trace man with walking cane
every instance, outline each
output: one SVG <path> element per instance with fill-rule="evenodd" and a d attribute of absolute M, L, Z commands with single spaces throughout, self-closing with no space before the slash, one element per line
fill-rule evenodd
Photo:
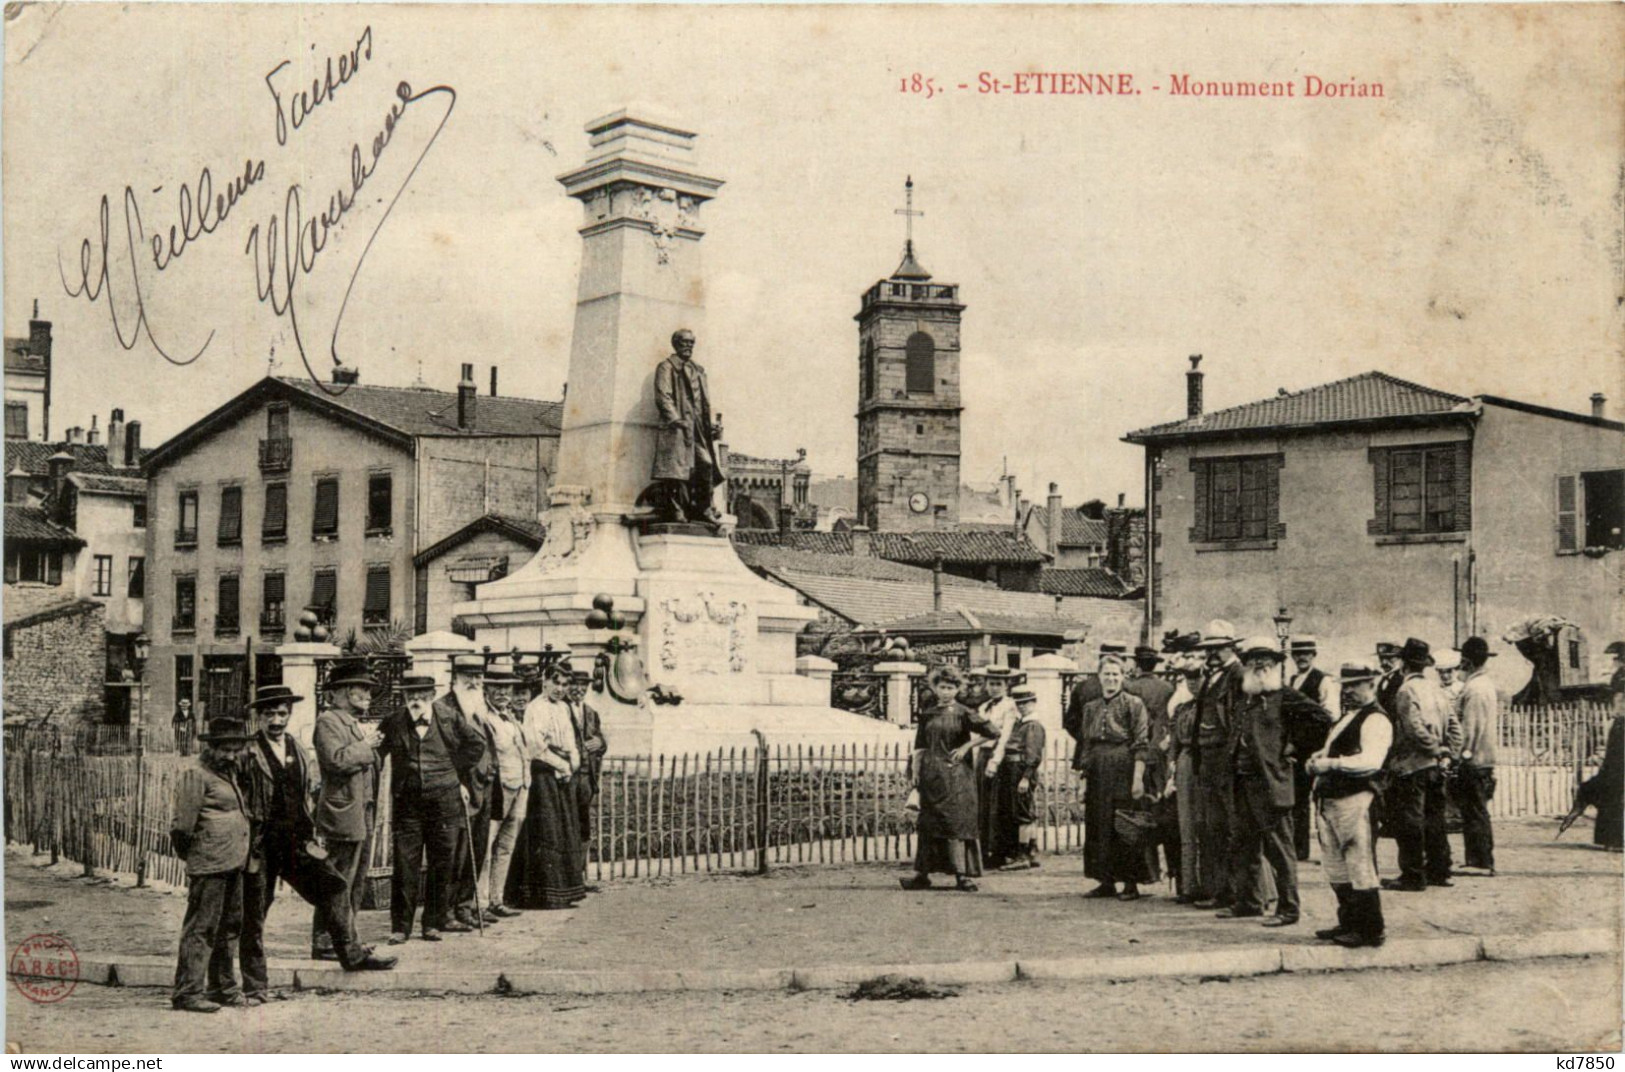
<path fill-rule="evenodd" d="M 423 940 L 440 942 L 442 932 L 467 933 L 475 928 L 452 917 L 453 891 L 460 845 L 468 830 L 469 775 L 485 758 L 485 741 L 456 705 L 434 704 L 435 681 L 429 676 L 405 676 L 400 683 L 407 708 L 387 718 L 382 727 L 384 753 L 390 757 L 394 864 L 392 880 L 390 944 L 402 944 L 408 939 L 417 910 L 420 884 L 424 887 Z M 421 870 L 426 856 L 427 875 Z"/>

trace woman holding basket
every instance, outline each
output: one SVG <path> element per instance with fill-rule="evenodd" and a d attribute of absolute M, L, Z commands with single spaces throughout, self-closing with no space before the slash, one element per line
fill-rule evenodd
<path fill-rule="evenodd" d="M 919 798 L 915 876 L 900 881 L 904 889 L 917 890 L 931 887 L 930 874 L 953 874 L 959 891 L 976 891 L 973 878 L 981 873 L 978 806 L 978 788 L 970 754 L 980 738 L 997 739 L 998 728 L 957 701 L 965 680 L 957 668 L 946 665 L 932 669 L 927 680 L 935 695 L 935 704 L 921 715 L 911 759 L 914 786 Z"/>

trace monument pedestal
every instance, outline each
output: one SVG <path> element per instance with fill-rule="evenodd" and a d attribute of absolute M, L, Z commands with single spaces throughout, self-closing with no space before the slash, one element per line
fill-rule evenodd
<path fill-rule="evenodd" d="M 479 587 L 476 601 L 458 606 L 458 615 L 475 627 L 479 644 L 498 650 L 568 647 L 576 668 L 587 669 L 612 635 L 634 636 L 647 684 L 683 697 L 680 704 L 618 703 L 605 692 L 593 695 L 614 755 L 667 754 L 755 744 L 754 730 L 766 734 L 770 742 L 832 745 L 908 741 L 897 726 L 830 708 L 828 679 L 797 673 L 795 636 L 818 612 L 797 603 L 793 591 L 760 579 L 743 564 L 727 538 L 639 531 L 615 517 L 570 525 L 567 507 L 550 524 L 548 541 L 532 561 L 509 577 Z M 609 594 L 627 626 L 618 634 L 586 626 L 595 596 Z M 569 547 L 561 554 L 553 532 L 570 531 Z"/>

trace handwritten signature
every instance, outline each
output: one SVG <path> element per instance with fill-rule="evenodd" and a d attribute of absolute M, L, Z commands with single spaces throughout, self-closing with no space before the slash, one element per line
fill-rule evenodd
<path fill-rule="evenodd" d="M 94 303 L 105 298 L 117 341 L 128 352 L 145 339 L 162 357 L 176 365 L 190 365 L 206 352 L 216 333 L 213 329 L 193 351 L 159 339 L 149 316 L 140 249 L 149 248 L 153 270 L 160 274 L 172 268 L 193 244 L 219 231 L 254 188 L 266 180 L 267 160 L 253 157 L 217 192 L 212 168 L 203 167 L 194 186 L 182 183 L 177 194 L 177 222 L 150 235 L 143 221 L 140 197 L 129 184 L 122 190 L 123 234 L 115 235 L 110 197 L 100 198 L 97 234 L 80 242 L 76 270 L 71 276 L 58 253 L 59 276 L 67 296 Z M 298 182 L 287 186 L 281 212 L 251 225 L 243 251 L 252 259 L 258 301 L 289 322 L 300 357 L 313 380 L 321 384 L 309 360 L 293 299 L 300 281 L 313 273 L 333 231 L 341 226 L 393 141 L 397 126 L 412 107 L 431 98 L 443 100 L 446 108 L 371 232 L 349 278 L 333 327 L 329 356 L 339 365 L 338 334 L 357 280 L 380 230 L 446 125 L 456 104 L 456 90 L 443 84 L 416 93 L 402 81 L 366 154 L 359 141 L 350 147 L 348 181 L 337 186 L 322 212 L 306 217 L 304 188 Z M 372 27 L 367 25 L 348 50 L 328 59 L 322 76 L 312 79 L 310 89 L 285 92 L 280 81 L 292 62 L 284 59 L 267 73 L 264 79 L 274 105 L 276 141 L 282 147 L 373 59 Z"/>

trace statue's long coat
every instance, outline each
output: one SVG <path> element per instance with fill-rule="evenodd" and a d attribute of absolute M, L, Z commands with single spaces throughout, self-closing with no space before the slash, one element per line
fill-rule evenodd
<path fill-rule="evenodd" d="M 713 474 L 713 486 L 725 481 L 710 430 L 713 424 L 704 369 L 698 363 L 690 362 L 687 371 L 697 391 L 697 398 L 693 398 L 685 385 L 681 358 L 673 353 L 658 366 L 655 375 L 655 397 L 661 425 L 657 433 L 652 479 L 688 480 L 697 454 L 709 461 Z"/>

